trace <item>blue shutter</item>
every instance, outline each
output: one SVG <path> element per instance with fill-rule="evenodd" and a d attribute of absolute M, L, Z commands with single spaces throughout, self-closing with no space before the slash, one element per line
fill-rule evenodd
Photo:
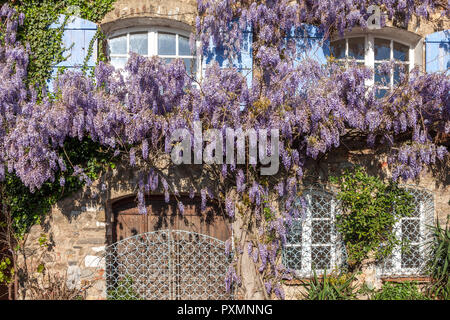
<path fill-rule="evenodd" d="M 448 72 L 450 67 L 450 29 L 443 31 L 437 32 L 426 36 L 426 72 Z"/>
<path fill-rule="evenodd" d="M 208 47 L 204 50 L 202 60 L 202 75 L 204 76 L 207 66 L 211 64 L 215 61 L 218 63 L 221 68 L 236 68 L 246 78 L 249 89 L 251 87 L 253 74 L 252 71 L 253 64 L 252 47 L 253 37 L 251 27 L 248 27 L 243 33 L 243 39 L 241 43 L 241 51 L 237 53 L 236 57 L 231 61 L 225 58 L 224 48 L 216 47 L 213 45 L 213 41 L 211 40 Z M 239 23 L 235 21 L 234 23 Z"/>
<path fill-rule="evenodd" d="M 295 61 L 297 63 L 307 58 L 310 58 L 316 60 L 321 64 L 327 64 L 327 58 L 330 54 L 330 44 L 328 39 L 324 41 L 323 38 L 323 33 L 315 25 L 304 24 L 297 29 L 293 28 L 290 33 L 287 37 L 287 40 L 292 41 L 290 40 L 295 39 L 297 54 Z"/>
<path fill-rule="evenodd" d="M 66 50 L 64 54 L 67 59 L 53 67 L 53 75 L 49 82 L 49 90 L 52 91 L 53 89 L 52 83 L 56 76 L 58 68 L 62 67 L 74 69 L 80 69 L 83 65 L 88 52 L 90 43 L 94 37 L 97 31 L 97 25 L 90 21 L 76 17 L 70 17 L 66 23 L 62 39 L 63 45 Z M 95 67 L 97 59 L 97 43 L 94 43 L 92 54 L 87 62 L 86 66 L 90 68 Z M 66 19 L 65 15 L 60 15 L 58 22 L 54 23 L 49 27 L 55 29 L 61 27 Z"/>

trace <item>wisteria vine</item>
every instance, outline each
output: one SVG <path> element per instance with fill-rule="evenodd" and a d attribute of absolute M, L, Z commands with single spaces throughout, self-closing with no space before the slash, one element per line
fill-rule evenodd
<path fill-rule="evenodd" d="M 441 1 L 388 0 L 304 1 L 269 1 L 199 0 L 196 24 L 196 38 L 204 44 L 201 50 L 207 51 L 209 42 L 225 47 L 228 58 L 232 59 L 240 49 L 244 30 L 253 30 L 254 75 L 251 87 L 236 68 L 221 69 L 215 62 L 208 67 L 202 79 L 195 81 L 186 73 L 182 60 L 167 64 L 157 57 L 147 58 L 132 54 L 124 73 L 100 61 L 93 79 L 78 72 L 66 72 L 55 83 L 56 98 L 37 103 L 35 88 L 25 87 L 29 50 L 16 41 L 16 31 L 25 18 L 6 4 L 1 8 L 0 15 L 3 25 L 0 50 L 0 180 L 7 172 L 14 173 L 32 190 L 39 188 L 47 181 L 53 181 L 57 171 L 65 171 L 68 164 L 59 151 L 68 138 L 89 139 L 115 151 L 115 155 L 128 158 L 129 164 L 139 171 L 140 181 L 136 187 L 138 206 L 141 213 L 146 213 L 145 194 L 162 189 L 167 201 L 174 191 L 170 182 L 158 168 L 157 159 L 171 151 L 170 136 L 174 130 L 184 128 L 193 134 L 193 121 L 200 120 L 210 128 L 220 129 L 225 138 L 225 127 L 280 129 L 280 152 L 284 172 L 270 178 L 260 176 L 256 166 L 238 165 L 211 166 L 210 170 L 220 174 L 215 189 L 191 190 L 191 196 L 200 193 L 203 208 L 209 198 L 220 203 L 231 221 L 241 214 L 244 226 L 253 226 L 244 239 L 236 240 L 234 260 L 226 276 L 227 287 L 240 282 L 239 258 L 247 253 L 257 266 L 265 296 L 285 297 L 280 281 L 290 277 L 290 272 L 281 263 L 279 253 L 286 241 L 286 231 L 293 218 L 302 214 L 304 200 L 297 201 L 306 161 L 327 153 L 340 146 L 350 131 L 367 141 L 367 146 L 374 149 L 382 145 L 390 147 L 389 163 L 395 180 L 416 178 L 428 166 L 438 161 L 447 162 L 448 151 L 436 138 L 450 135 L 450 78 L 443 73 L 425 74 L 416 68 L 386 97 L 380 100 L 375 97 L 376 86 L 367 87 L 367 81 L 373 77 L 373 70 L 353 65 L 343 68 L 331 59 L 325 66 L 312 59 L 297 60 L 302 51 L 288 35 L 293 31 L 301 35 L 305 24 L 313 24 L 319 27 L 325 38 L 356 26 L 365 27 L 370 3 L 378 5 L 387 13 L 387 18 L 400 17 L 407 23 L 414 14 L 426 18 L 434 10 L 443 9 L 442 14 L 449 17 L 449 4 Z M 271 201 L 272 197 L 284 199 L 282 210 L 274 208 Z M 75 174 L 91 184 L 82 167 L 75 167 Z M 178 210 L 182 214 L 185 206 L 179 201 Z M 382 66 L 389 72 L 391 65 Z"/>

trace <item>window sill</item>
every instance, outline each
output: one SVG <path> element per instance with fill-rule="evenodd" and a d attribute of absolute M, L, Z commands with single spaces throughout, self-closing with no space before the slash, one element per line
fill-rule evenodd
<path fill-rule="evenodd" d="M 312 276 L 311 278 L 298 278 L 290 280 L 285 280 L 283 284 L 289 286 L 293 286 L 300 285 L 305 282 L 307 283 L 313 281 L 313 280 Z M 317 278 L 319 279 L 323 279 L 323 277 L 322 275 L 318 275 Z"/>
<path fill-rule="evenodd" d="M 412 276 L 410 277 L 383 277 L 381 278 L 382 282 L 392 282 L 396 283 L 409 282 L 414 281 L 420 283 L 427 283 L 431 282 L 431 278 L 429 277 L 422 277 L 416 276 Z"/>
<path fill-rule="evenodd" d="M 391 282 L 395 283 L 410 282 L 414 281 L 420 283 L 427 283 L 431 282 L 431 278 L 429 277 L 412 276 L 410 277 L 381 277 L 381 281 L 384 282 Z M 288 280 L 284 282 L 284 285 L 290 286 L 294 286 L 299 285 L 305 282 L 307 283 L 313 281 L 313 278 L 298 278 L 296 279 Z M 322 279 L 324 277 L 322 276 L 318 276 L 318 279 Z"/>

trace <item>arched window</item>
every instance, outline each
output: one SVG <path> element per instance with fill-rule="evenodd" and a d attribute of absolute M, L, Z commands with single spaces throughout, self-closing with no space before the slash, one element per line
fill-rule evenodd
<path fill-rule="evenodd" d="M 148 27 L 150 28 L 133 28 L 117 31 L 108 38 L 108 53 L 111 64 L 117 68 L 123 68 L 125 65 L 130 55 L 130 52 L 134 52 L 143 56 L 150 57 L 155 55 L 159 56 L 169 63 L 175 59 L 182 59 L 186 67 L 187 72 L 192 76 L 196 76 L 198 72 L 197 59 L 196 53 L 191 51 L 190 46 L 189 33 L 184 31 L 168 28 Z"/>
<path fill-rule="evenodd" d="M 406 74 L 416 65 L 422 65 L 421 59 L 423 47 L 419 36 L 407 31 L 390 28 L 386 28 L 381 31 L 368 33 L 356 32 L 351 33 L 345 37 L 330 42 L 330 50 L 333 57 L 343 65 L 348 65 L 350 60 L 354 60 L 357 64 L 366 66 L 374 69 L 375 73 L 372 81 L 368 81 L 368 85 L 376 84 L 378 88 L 376 94 L 377 97 L 384 97 L 401 79 L 401 74 Z M 388 73 L 381 72 L 380 67 L 384 62 L 394 61 L 394 68 Z"/>

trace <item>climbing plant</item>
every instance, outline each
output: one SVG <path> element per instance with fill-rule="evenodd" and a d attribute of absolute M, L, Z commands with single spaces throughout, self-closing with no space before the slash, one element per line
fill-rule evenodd
<path fill-rule="evenodd" d="M 50 29 L 49 26 L 57 20 L 60 14 L 78 13 L 82 17 L 96 22 L 101 20 L 106 13 L 112 9 L 113 0 L 75 1 L 34 0 L 32 1 L 4 1 L 16 8 L 15 12 L 22 12 L 15 15 L 20 24 L 17 28 L 16 37 L 29 54 L 27 61 L 26 76 L 22 79 L 25 85 L 37 86 L 38 101 L 44 98 L 39 96 L 40 91 L 50 77 L 53 66 L 64 60 L 66 48 L 62 45 L 62 29 Z M 79 189 L 85 183 L 73 175 L 73 166 L 80 165 L 88 169 L 85 173 L 89 179 L 96 179 L 101 169 L 113 165 L 112 154 L 108 154 L 107 148 L 103 148 L 86 137 L 83 141 L 67 140 L 58 151 L 61 155 L 66 154 L 64 164 L 69 169 L 65 172 L 59 172 L 56 177 L 44 183 L 40 189 L 33 192 L 23 184 L 21 180 L 12 172 L 7 172 L 4 181 L 0 184 L 3 191 L 3 198 L 12 214 L 15 229 L 18 236 L 22 235 L 34 224 L 39 222 L 57 200 Z M 86 60 L 93 52 L 94 41 L 103 36 L 99 31 L 90 44 Z M 2 37 L 6 34 L 6 23 L 2 28 Z M 60 181 L 66 181 L 62 187 Z M 78 8 L 75 13 L 73 7 Z"/>
<path fill-rule="evenodd" d="M 132 54 L 125 68 L 125 74 L 102 62 L 97 67 L 92 78 L 80 72 L 64 72 L 56 82 L 58 95 L 54 98 L 38 100 L 36 90 L 26 86 L 24 70 L 28 69 L 29 53 L 16 39 L 16 15 L 10 7 L 3 7 L 1 16 L 9 26 L 0 49 L 9 54 L 0 55 L 0 64 L 5 76 L 0 79 L 0 97 L 0 113 L 3 129 L 0 133 L 0 179 L 6 179 L 6 172 L 14 174 L 34 193 L 48 183 L 58 179 L 61 187 L 67 182 L 59 176 L 72 168 L 74 175 L 89 184 L 89 166 L 70 164 L 67 156 L 61 149 L 67 141 L 88 139 L 128 161 L 139 179 L 135 187 L 140 213 L 146 213 L 145 195 L 161 188 L 167 201 L 171 192 L 178 199 L 174 183 L 157 165 L 172 149 L 174 143 L 170 139 L 175 130 L 184 129 L 193 137 L 196 122 L 202 120 L 203 129 L 217 129 L 223 139 L 226 127 L 248 129 L 280 129 L 279 153 L 282 163 L 281 172 L 275 176 L 260 176 L 261 165 L 247 162 L 243 164 L 204 165 L 202 173 L 216 182 L 210 187 L 192 187 L 191 194 L 200 193 L 204 209 L 208 198 L 219 203 L 231 220 L 239 219 L 243 232 L 235 241 L 233 260 L 225 279 L 228 288 L 241 283 L 242 256 L 249 254 L 255 264 L 259 286 L 265 297 L 285 298 L 281 282 L 292 274 L 281 262 L 280 253 L 286 241 L 287 231 L 294 218 L 300 218 L 305 208 L 301 188 L 306 163 L 329 153 L 347 142 L 362 142 L 374 150 L 386 150 L 394 181 L 417 178 L 424 169 L 438 163 L 448 166 L 448 150 L 437 137 L 448 135 L 450 128 L 449 96 L 450 80 L 445 73 L 423 74 L 417 67 L 384 98 L 376 99 L 377 85 L 367 85 L 375 70 L 351 64 L 345 69 L 331 58 L 323 65 L 311 58 L 299 59 L 306 47 L 296 46 L 295 41 L 303 36 L 304 24 L 315 24 L 326 40 L 332 32 L 340 33 L 355 26 L 367 27 L 368 4 L 382 5 L 389 19 L 401 15 L 406 24 L 414 14 L 426 19 L 430 11 L 444 9 L 443 14 L 448 15 L 448 8 L 439 1 L 393 1 L 389 0 L 365 1 L 268 1 L 204 0 L 198 2 L 195 39 L 203 44 L 201 49 L 206 55 L 212 47 L 225 47 L 226 60 L 235 59 L 244 35 L 250 26 L 255 37 L 252 46 L 255 73 L 250 86 L 238 68 L 221 68 L 216 62 L 207 67 L 201 79 L 191 79 L 180 59 L 168 64 L 158 57 L 147 58 Z M 365 198 L 368 204 L 388 210 L 388 202 L 398 215 L 407 211 L 402 203 L 392 206 L 392 201 L 405 199 L 394 185 L 385 187 L 374 182 L 373 191 L 384 190 L 391 195 L 376 205 Z M 276 209 L 271 199 L 275 195 L 284 200 Z M 383 72 L 391 72 L 393 65 L 388 63 L 383 65 Z M 184 204 L 178 200 L 178 214 L 184 214 Z M 383 236 L 385 231 L 375 223 L 371 225 Z"/>
<path fill-rule="evenodd" d="M 368 258 L 370 253 L 374 254 L 375 258 L 380 259 L 388 256 L 392 251 L 394 247 L 402 245 L 401 239 L 398 239 L 393 231 L 394 225 L 403 217 L 411 215 L 414 209 L 411 195 L 405 190 L 401 188 L 393 181 L 385 182 L 378 177 L 369 175 L 363 168 L 358 167 L 354 169 L 346 169 L 344 174 L 338 177 L 332 177 L 331 181 L 337 184 L 338 190 L 337 198 L 339 201 L 340 213 L 337 217 L 337 229 L 341 234 L 346 245 L 349 265 L 354 268 L 360 266 L 363 260 Z"/>
<path fill-rule="evenodd" d="M 65 54 L 65 48 L 62 43 L 63 25 L 59 28 L 54 29 L 49 27 L 52 23 L 56 22 L 60 14 L 70 15 L 77 14 L 82 18 L 95 22 L 99 22 L 113 7 L 114 0 L 92 0 L 88 1 L 74 0 L 18 0 L 14 1 L 2 1 L 3 3 L 7 2 L 13 6 L 17 12 L 23 13 L 26 17 L 23 24 L 18 30 L 17 36 L 19 41 L 24 44 L 28 44 L 30 49 L 30 59 L 28 67 L 28 75 L 27 80 L 30 85 L 37 85 L 41 88 L 45 87 L 52 71 L 52 67 L 65 60 L 67 54 Z"/>

